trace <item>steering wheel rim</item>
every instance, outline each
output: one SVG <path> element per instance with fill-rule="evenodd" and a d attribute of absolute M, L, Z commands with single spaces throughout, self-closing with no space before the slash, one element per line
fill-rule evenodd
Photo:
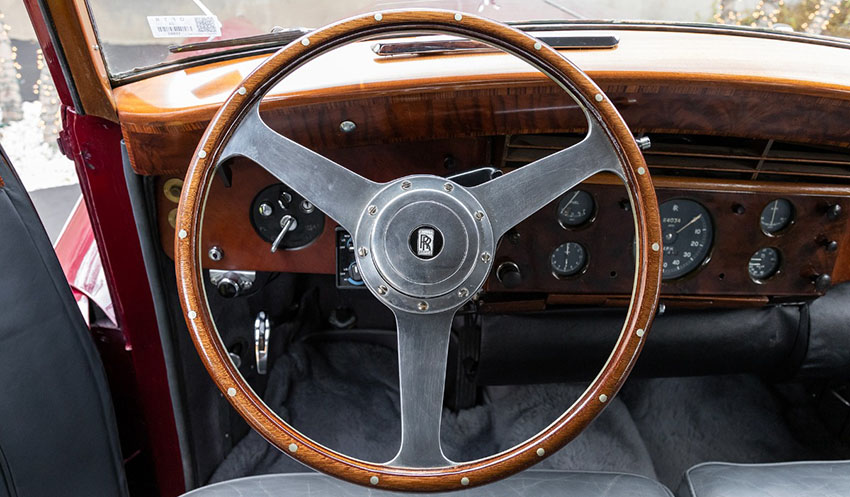
<path fill-rule="evenodd" d="M 449 11 L 423 10 L 415 11 L 385 11 L 356 17 L 316 30 L 286 46 L 257 67 L 227 99 L 208 126 L 191 161 L 182 190 L 175 229 L 175 259 L 179 295 L 186 322 L 201 359 L 215 383 L 243 418 L 277 448 L 316 470 L 353 483 L 390 490 L 415 491 L 449 491 L 485 484 L 511 475 L 545 459 L 578 435 L 601 411 L 625 381 L 643 345 L 656 310 L 661 277 L 661 234 L 658 207 L 649 172 L 631 133 L 609 99 L 587 76 L 552 48 L 525 33 L 488 19 Z M 406 388 L 402 351 L 409 347 L 447 348 L 448 340 L 426 323 L 449 324 L 453 315 L 483 284 L 490 271 L 497 240 L 512 226 L 554 199 L 546 183 L 569 172 L 574 183 L 557 192 L 558 196 L 593 173 L 614 168 L 592 166 L 593 161 L 615 158 L 629 194 L 635 221 L 635 282 L 627 317 L 617 342 L 602 370 L 579 399 L 549 426 L 530 439 L 503 452 L 475 461 L 456 463 L 440 457 L 438 420 L 436 447 L 422 447 L 422 434 L 410 435 L 421 446 L 405 457 L 405 398 L 402 394 L 402 445 L 398 456 L 388 464 L 365 462 L 337 452 L 306 437 L 276 415 L 250 387 L 230 360 L 211 315 L 203 284 L 201 232 L 204 209 L 217 165 L 233 155 L 247 155 L 353 233 L 365 282 L 372 293 L 393 310 L 399 327 L 400 391 Z M 282 147 L 291 162 L 305 161 L 308 176 L 340 166 L 278 134 L 274 147 L 256 136 L 271 131 L 259 118 L 259 103 L 271 87 L 306 62 L 338 46 L 380 34 L 424 31 L 446 33 L 478 39 L 514 55 L 540 70 L 575 98 L 588 118 L 588 135 L 581 143 L 474 188 L 464 188 L 442 178 L 416 175 L 379 185 L 348 171 L 333 170 L 335 180 L 319 188 L 291 167 L 285 172 L 267 164 Z M 424 285 L 409 287 L 390 277 L 380 255 L 375 255 L 388 241 L 373 236 L 386 208 L 398 205 L 391 217 L 396 220 L 405 205 L 400 196 L 412 193 L 422 196 L 421 203 L 457 206 L 466 239 L 475 238 L 474 264 L 463 270 L 446 294 Z M 512 184 L 522 193 L 542 196 L 510 215 L 498 209 L 496 196 Z M 321 205 L 336 188 L 347 188 L 357 208 Z M 561 168 L 565 159 L 589 170 L 576 173 Z M 602 139 L 610 145 L 606 156 L 586 156 L 601 146 Z M 414 468 L 418 451 L 425 455 L 419 459 L 439 465 Z M 423 394 L 433 399 L 437 391 L 430 387 Z M 442 383 L 438 392 L 441 412 Z M 468 214 L 475 222 L 467 224 Z"/>

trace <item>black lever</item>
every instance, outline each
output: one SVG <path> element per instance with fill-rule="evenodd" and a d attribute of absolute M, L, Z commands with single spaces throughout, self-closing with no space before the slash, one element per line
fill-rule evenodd
<path fill-rule="evenodd" d="M 464 187 L 472 187 L 477 186 L 502 175 L 502 170 L 489 166 L 458 173 L 447 177 L 447 178 Z"/>

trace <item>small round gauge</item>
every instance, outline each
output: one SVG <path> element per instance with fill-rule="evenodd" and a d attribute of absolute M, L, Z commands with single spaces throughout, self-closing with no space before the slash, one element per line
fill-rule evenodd
<path fill-rule="evenodd" d="M 574 227 L 582 225 L 586 223 L 592 218 L 595 211 L 595 202 L 591 194 L 583 190 L 570 190 L 560 201 L 558 207 L 558 219 L 562 226 L 567 227 Z"/>
<path fill-rule="evenodd" d="M 781 264 L 781 256 L 777 249 L 770 247 L 765 247 L 755 252 L 750 258 L 748 264 L 748 272 L 752 279 L 756 281 L 764 281 L 777 273 Z"/>
<path fill-rule="evenodd" d="M 709 213 L 702 205 L 695 201 L 686 199 L 676 199 L 662 203 L 660 209 L 663 238 L 663 256 L 662 279 L 667 280 L 681 277 L 689 273 L 701 265 L 708 255 L 713 238 L 713 228 Z"/>
<path fill-rule="evenodd" d="M 574 242 L 567 242 L 555 248 L 551 255 L 551 267 L 556 276 L 560 276 L 564 277 L 574 275 L 582 271 L 587 262 L 587 253 L 585 249 L 581 244 Z"/>
<path fill-rule="evenodd" d="M 762 211 L 760 217 L 760 226 L 764 233 L 769 234 L 774 234 L 786 228 L 791 222 L 793 215 L 793 207 L 790 201 L 781 198 L 771 201 Z"/>

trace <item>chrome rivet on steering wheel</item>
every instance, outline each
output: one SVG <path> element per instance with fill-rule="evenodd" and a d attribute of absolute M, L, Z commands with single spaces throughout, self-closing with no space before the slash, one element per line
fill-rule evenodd
<path fill-rule="evenodd" d="M 373 485 L 377 485 L 379 482 L 379 478 L 376 476 L 371 476 L 370 479 L 370 483 Z"/>

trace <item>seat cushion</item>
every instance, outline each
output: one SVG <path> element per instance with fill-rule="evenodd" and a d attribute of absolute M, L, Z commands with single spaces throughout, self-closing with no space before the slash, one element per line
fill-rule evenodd
<path fill-rule="evenodd" d="M 846 497 L 850 494 L 850 461 L 815 461 L 763 464 L 704 463 L 694 466 L 686 472 L 678 493 L 682 497 L 718 497 L 723 496 L 748 497 Z"/>
<path fill-rule="evenodd" d="M 527 471 L 498 482 L 464 491 L 431 495 L 480 497 L 489 496 L 510 497 L 514 496 L 557 497 L 672 497 L 672 493 L 663 485 L 645 477 L 630 474 L 612 473 L 533 470 Z M 232 497 L 273 496 L 280 497 L 298 496 L 327 497 L 353 497 L 410 495 L 354 485 L 317 473 L 294 473 L 256 476 L 227 481 L 190 491 L 184 497 Z"/>

